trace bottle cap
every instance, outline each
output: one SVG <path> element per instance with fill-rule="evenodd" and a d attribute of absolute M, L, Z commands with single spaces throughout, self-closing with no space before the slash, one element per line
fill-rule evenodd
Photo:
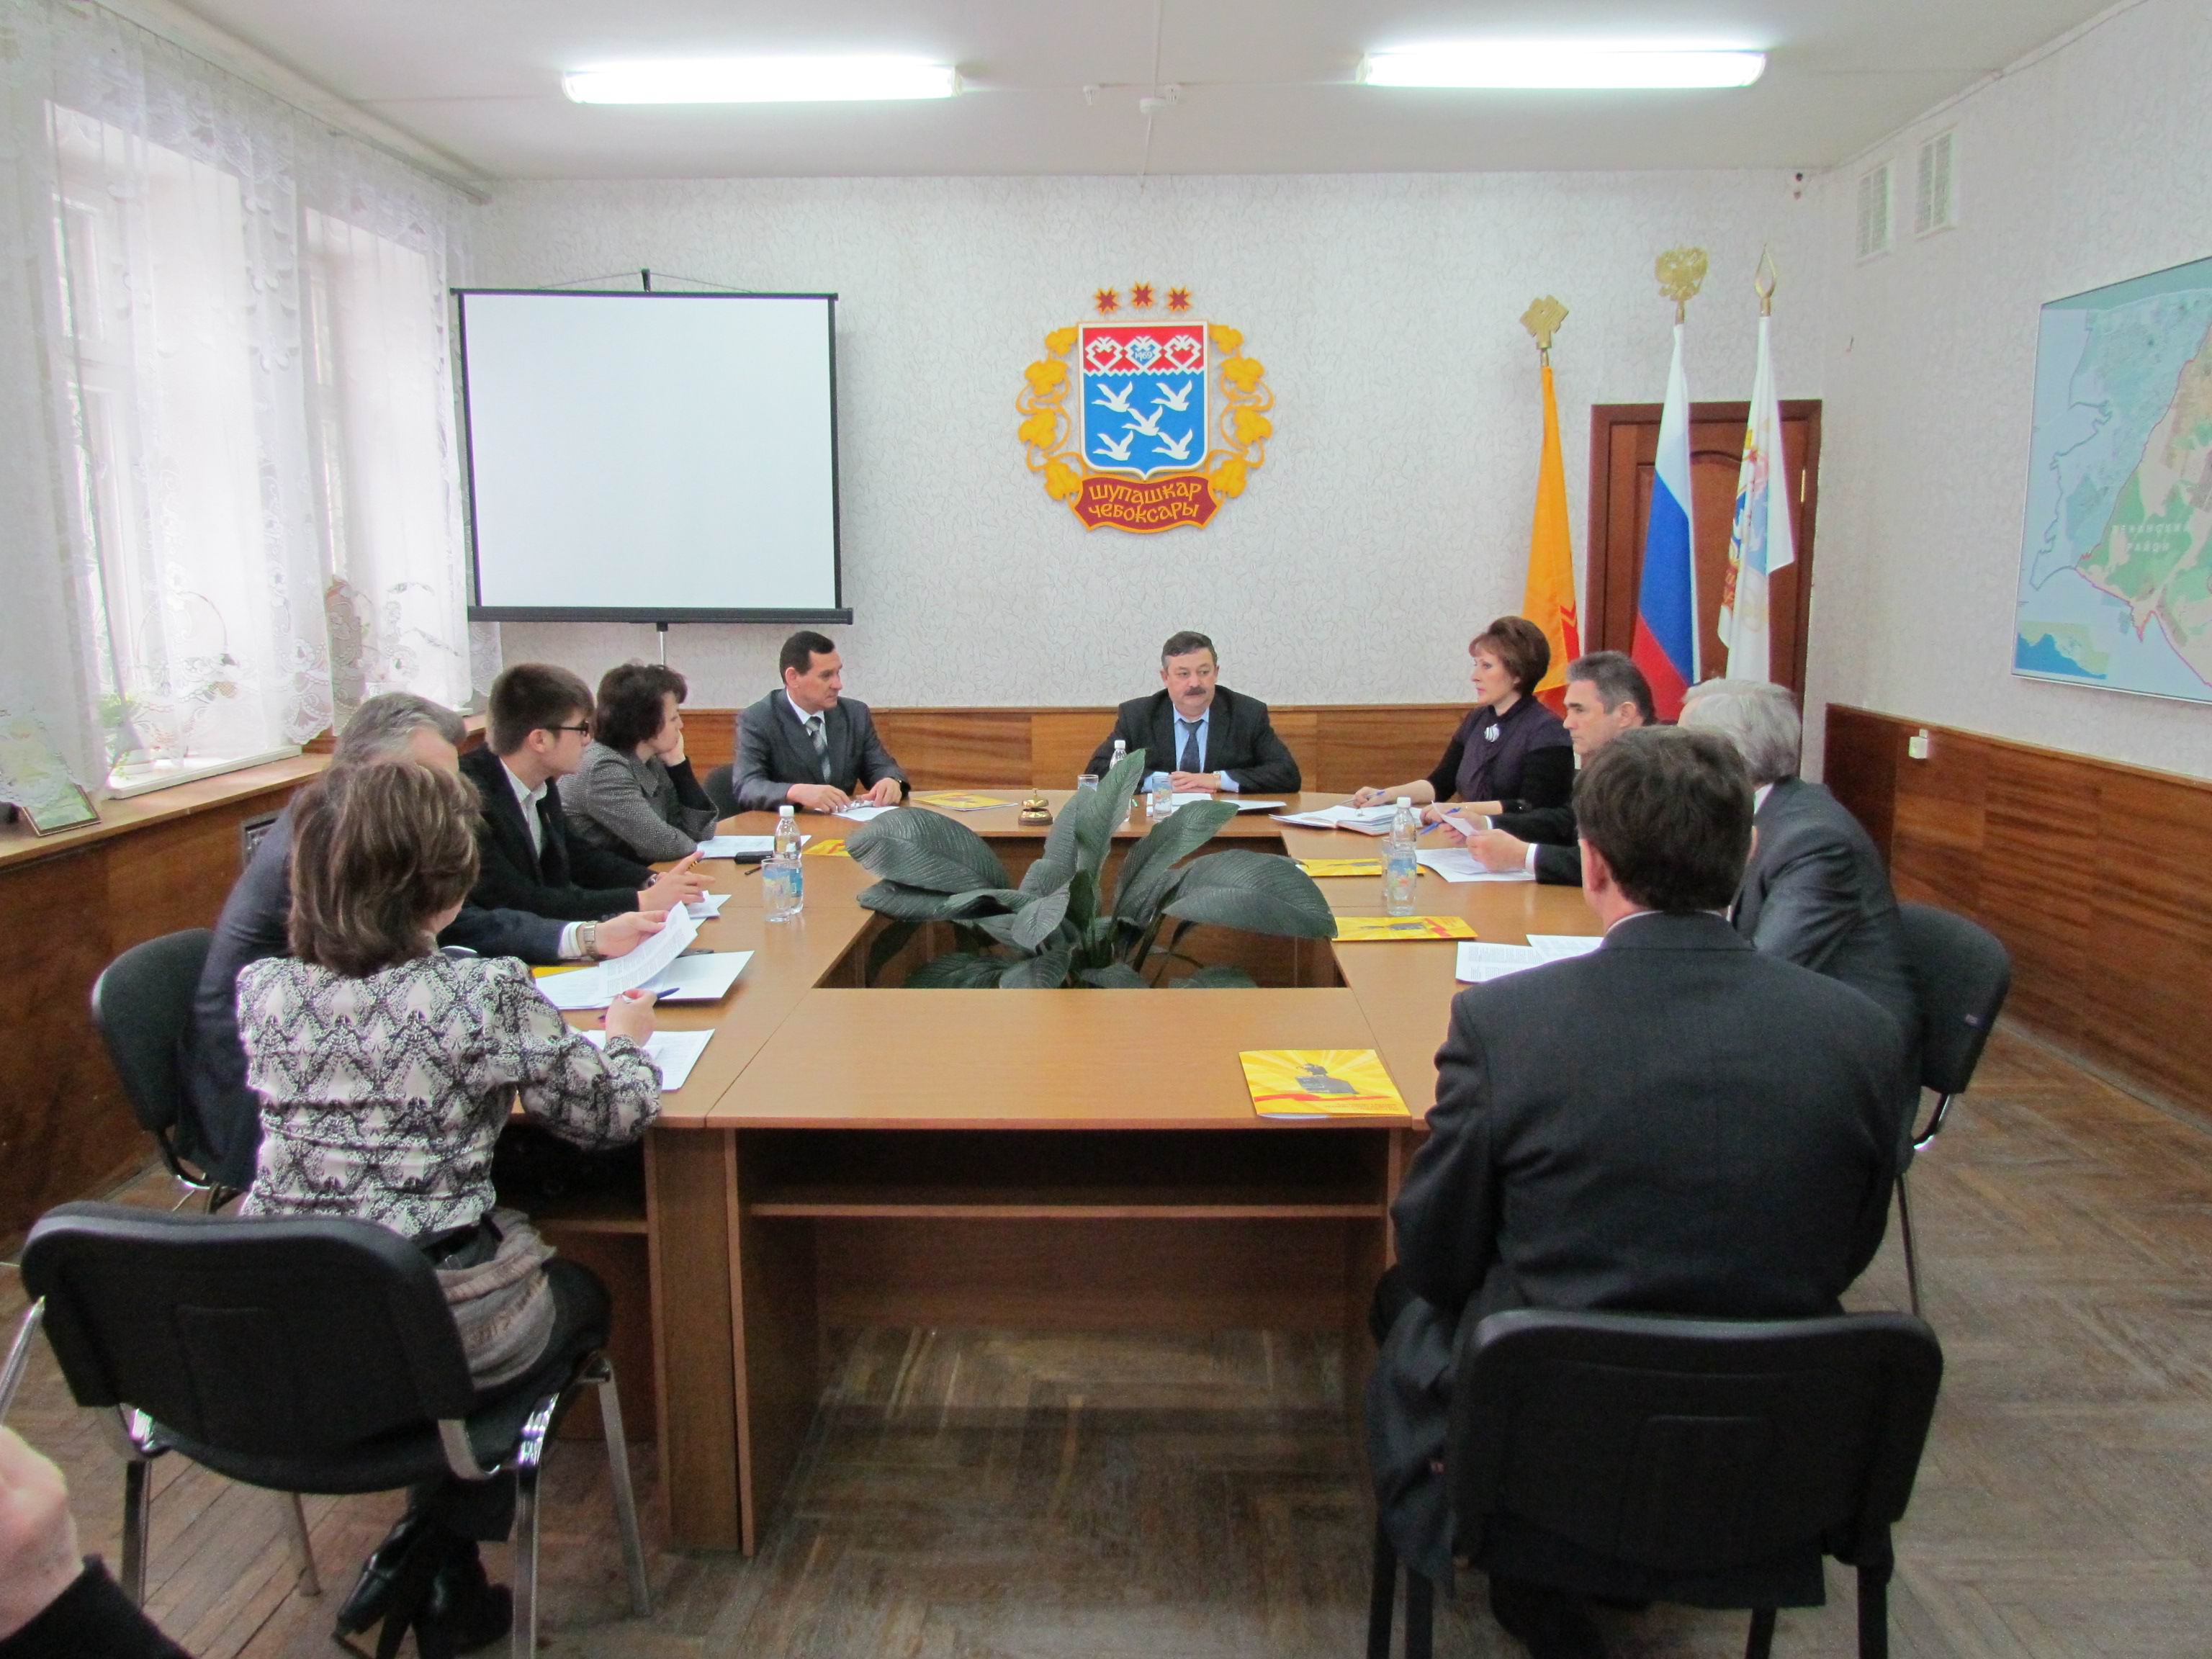
<path fill-rule="evenodd" d="M 1410 796 L 1401 795 L 1396 798 L 1396 805 L 1401 808 L 1410 807 L 1411 804 Z"/>

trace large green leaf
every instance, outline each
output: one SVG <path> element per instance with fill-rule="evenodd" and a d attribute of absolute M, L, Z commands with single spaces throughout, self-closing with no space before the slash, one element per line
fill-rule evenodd
<path fill-rule="evenodd" d="M 1079 791 L 1063 811 L 1063 817 L 1073 820 L 1078 868 L 1091 874 L 1095 888 L 1101 885 L 1104 862 L 1114 836 L 1127 818 L 1131 803 L 1144 776 L 1145 750 L 1140 748 L 1131 752 L 1107 774 L 1095 791 Z"/>
<path fill-rule="evenodd" d="M 1336 922 L 1317 884 L 1286 857 L 1244 850 L 1228 850 L 1204 855 L 1183 868 L 1176 892 L 1163 908 L 1165 914 L 1184 920 L 1286 937 L 1334 938 Z"/>
<path fill-rule="evenodd" d="M 1100 988 L 1144 989 L 1150 988 L 1143 976 L 1126 963 L 1116 962 L 1103 967 L 1083 969 L 1075 976 L 1085 984 Z"/>
<path fill-rule="evenodd" d="M 1076 822 L 1072 802 L 1059 815 L 1047 837 L 1042 851 L 1022 878 L 1021 886 L 1024 892 L 1042 893 L 1066 885 L 1076 870 Z"/>
<path fill-rule="evenodd" d="M 906 981 L 908 988 L 986 988 L 995 987 L 1009 964 L 1008 959 L 991 953 L 963 951 L 936 957 L 917 968 Z"/>
<path fill-rule="evenodd" d="M 866 962 L 864 983 L 874 985 L 886 964 L 911 940 L 921 925 L 914 921 L 896 921 L 884 930 L 872 944 Z"/>
<path fill-rule="evenodd" d="M 945 895 L 894 881 L 879 881 L 861 890 L 856 900 L 860 906 L 900 921 L 918 922 L 936 920 L 945 915 Z"/>
<path fill-rule="evenodd" d="M 1067 982 L 1071 955 L 1065 945 L 1057 945 L 1006 969 L 998 981 L 1000 988 L 1060 988 Z"/>
<path fill-rule="evenodd" d="M 980 888 L 963 892 L 954 893 L 943 896 L 941 915 L 949 919 L 968 919 L 981 914 L 1009 914 L 1020 908 L 1025 896 L 1020 890 L 1010 888 Z M 992 904 L 1000 908 L 995 911 L 987 908 Z"/>
<path fill-rule="evenodd" d="M 1170 983 L 1171 988 L 1255 988 L 1256 982 L 1250 975 L 1242 969 L 1232 966 L 1218 964 L 1207 966 Z"/>
<path fill-rule="evenodd" d="M 981 888 L 1007 889 L 1014 884 L 1003 865 L 979 835 L 951 817 L 925 810 L 908 809 L 876 819 L 848 839 L 847 846 L 853 857 L 878 877 L 942 893 L 959 893 Z"/>
<path fill-rule="evenodd" d="M 1147 923 L 1166 892 L 1173 866 L 1208 841 L 1237 814 L 1233 804 L 1215 800 L 1188 803 L 1155 827 L 1129 852 L 1121 868 L 1114 908 L 1116 915 L 1140 925 Z"/>
<path fill-rule="evenodd" d="M 1026 953 L 1037 951 L 1060 929 L 1067 910 L 1069 894 L 1066 889 L 1030 901 L 1011 914 L 974 917 L 973 925 L 994 939 Z M 1073 949 L 1073 939 L 1067 947 Z"/>

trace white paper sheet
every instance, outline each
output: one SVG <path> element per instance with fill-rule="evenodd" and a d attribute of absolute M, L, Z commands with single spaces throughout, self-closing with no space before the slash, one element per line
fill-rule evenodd
<path fill-rule="evenodd" d="M 655 1031 L 642 1046 L 647 1055 L 656 1062 L 661 1072 L 661 1091 L 665 1094 L 681 1089 L 715 1033 L 711 1030 L 703 1031 Z M 605 1030 L 586 1031 L 586 1039 L 603 1049 L 607 1037 Z"/>
<path fill-rule="evenodd" d="M 699 899 L 689 902 L 684 908 L 695 920 L 707 920 L 718 916 L 730 895 L 725 893 L 708 893 Z"/>
<path fill-rule="evenodd" d="M 699 844 L 701 857 L 755 860 L 765 858 L 773 851 L 774 836 L 718 835 Z M 802 833 L 800 839 L 802 847 L 815 838 L 810 834 Z"/>
<path fill-rule="evenodd" d="M 1544 958 L 1531 946 L 1478 942 L 1462 942 L 1458 948 L 1455 977 L 1460 981 L 1472 983 L 1483 982 L 1540 965 Z"/>
<path fill-rule="evenodd" d="M 855 803 L 835 815 L 854 822 L 865 823 L 887 813 L 901 810 L 896 805 L 876 805 Z"/>
<path fill-rule="evenodd" d="M 1248 800 L 1237 795 L 1224 793 L 1218 799 L 1231 801 L 1240 813 L 1267 812 L 1272 813 L 1279 811 L 1288 803 L 1281 800 Z"/>
<path fill-rule="evenodd" d="M 1535 879 L 1526 869 L 1497 872 L 1486 868 L 1463 847 L 1437 849 L 1424 849 L 1416 854 L 1419 865 L 1453 885 L 1478 882 L 1528 882 Z"/>
<path fill-rule="evenodd" d="M 1585 954 L 1597 949 L 1602 942 L 1602 935 L 1572 936 L 1530 934 L 1528 938 L 1528 945 L 1547 962 L 1562 960 Z"/>
<path fill-rule="evenodd" d="M 665 913 L 663 928 L 642 940 L 627 954 L 603 961 L 598 967 L 609 998 L 623 991 L 647 984 L 690 947 L 697 937 L 698 927 L 684 905 L 678 905 Z"/>
<path fill-rule="evenodd" d="M 702 952 L 684 957 L 667 965 L 645 988 L 663 1001 L 713 1001 L 726 994 L 750 959 L 751 951 Z M 537 987 L 556 1008 L 569 1012 L 605 1008 L 621 987 L 611 987 L 604 971 L 611 963 L 535 980 Z"/>
<path fill-rule="evenodd" d="M 1307 812 L 1280 816 L 1277 821 L 1293 825 L 1328 830 L 1347 830 L 1367 835 L 1381 836 L 1389 834 L 1395 813 L 1395 803 L 1356 809 L 1342 804 Z"/>

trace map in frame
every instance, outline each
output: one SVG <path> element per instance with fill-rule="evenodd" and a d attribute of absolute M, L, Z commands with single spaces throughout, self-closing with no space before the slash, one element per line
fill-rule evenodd
<path fill-rule="evenodd" d="M 2023 677 L 2212 703 L 2212 258 L 2051 301 L 2042 308 L 2035 372 L 2033 440 L 2015 620 L 2013 672 Z"/>

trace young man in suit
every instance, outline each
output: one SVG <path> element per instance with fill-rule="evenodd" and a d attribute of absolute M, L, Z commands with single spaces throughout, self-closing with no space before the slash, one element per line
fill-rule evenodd
<path fill-rule="evenodd" d="M 494 683 L 489 702 L 488 743 L 460 757 L 461 775 L 477 787 L 483 811 L 479 827 L 480 872 L 471 902 L 583 924 L 583 955 L 596 955 L 598 924 L 621 913 L 636 910 L 659 913 L 706 892 L 706 879 L 695 872 L 696 853 L 661 875 L 624 856 L 568 837 L 556 780 L 578 769 L 591 732 L 592 694 L 580 678 L 558 666 L 525 663 L 508 667 Z"/>
<path fill-rule="evenodd" d="M 1297 762 L 1271 728 L 1267 704 L 1218 684 L 1218 661 L 1211 639 L 1193 630 L 1174 634 L 1162 647 L 1161 691 L 1121 703 L 1114 729 L 1091 760 L 1090 770 L 1102 775 L 1109 768 L 1114 741 L 1124 741 L 1130 751 L 1144 749 L 1151 766 L 1143 785 L 1149 791 L 1165 781 L 1176 792 L 1296 793 L 1303 786 Z"/>
<path fill-rule="evenodd" d="M 1585 762 L 1620 732 L 1656 722 L 1652 694 L 1644 675 L 1624 653 L 1599 651 L 1577 659 L 1568 668 L 1562 718 L 1578 761 Z M 1542 883 L 1580 885 L 1581 862 L 1572 803 L 1565 805 L 1468 820 L 1447 816 L 1443 822 L 1471 829 L 1468 849 L 1487 869 L 1502 872 L 1524 869 Z"/>
<path fill-rule="evenodd" d="M 867 705 L 842 695 L 842 659 L 830 639 L 812 630 L 801 630 L 787 640 L 779 658 L 782 685 L 740 713 L 732 787 L 738 811 L 773 811 L 787 803 L 811 812 L 836 813 L 855 803 L 896 805 L 909 787 L 904 775 L 878 735 Z"/>
<path fill-rule="evenodd" d="M 1392 1211 L 1399 1258 L 1377 1290 L 1371 1321 L 1382 1346 L 1367 1395 L 1369 1451 L 1383 1520 L 1410 1569 L 1449 1582 L 1455 1527 L 1443 1471 L 1457 1338 L 1468 1322 L 1522 1306 L 1744 1319 L 1828 1316 L 1881 1243 L 1897 1153 L 1898 1055 L 1894 1021 L 1859 992 L 1754 949 L 1724 919 L 1751 842 L 1752 783 L 1735 750 L 1711 734 L 1662 728 L 1624 732 L 1591 758 L 1575 787 L 1585 896 L 1607 931 L 1598 951 L 1462 991 L 1455 1000 L 1427 1130 Z M 1543 1534 L 1498 1526 L 1486 1533 L 1486 1559 L 1516 1564 L 1492 1574 L 1492 1611 L 1542 1659 L 1602 1656 L 1603 1641 L 1578 1599 L 1543 1586 L 1563 1577 L 1631 1599 L 1656 1594 L 1626 1569 Z M 1756 1606 L 1819 1601 L 1818 1551 L 1759 1577 Z"/>

